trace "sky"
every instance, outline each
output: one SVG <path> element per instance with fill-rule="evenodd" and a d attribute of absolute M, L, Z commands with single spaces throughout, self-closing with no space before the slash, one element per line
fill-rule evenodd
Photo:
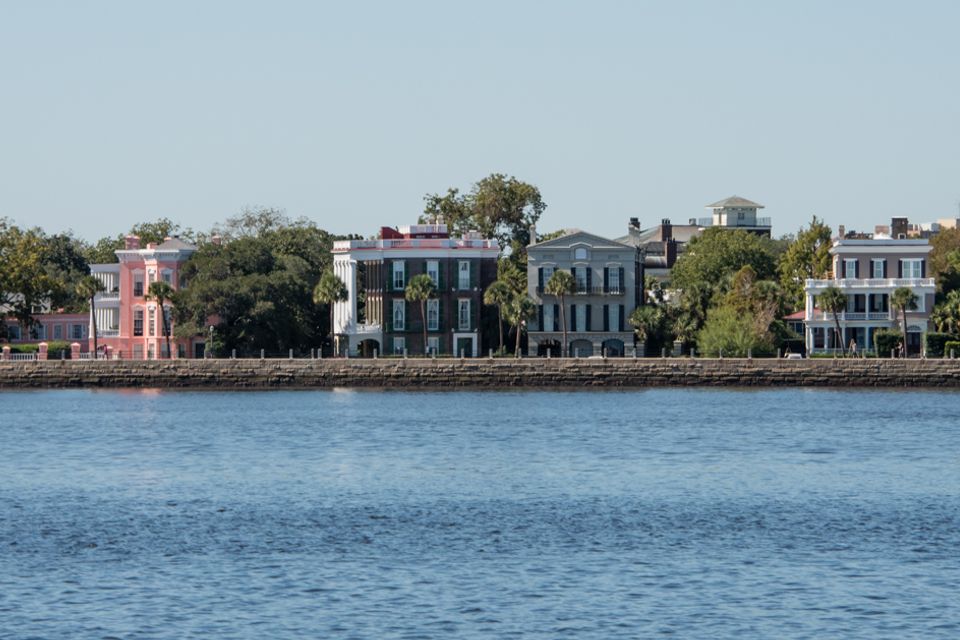
<path fill-rule="evenodd" d="M 548 206 L 537 227 L 542 231 L 576 227 L 607 236 L 622 235 L 631 216 L 644 226 L 708 215 L 703 206 L 734 194 L 762 203 L 777 235 L 794 232 L 816 215 L 832 225 L 865 230 L 901 215 L 917 222 L 960 216 L 960 1 L 655 1 L 315 2 L 303 1 L 28 2 L 0 0 L 0 216 L 53 233 L 71 229 L 86 240 L 123 233 L 136 223 L 165 217 L 202 231 L 247 207 L 278 207 L 294 217 L 305 216 L 331 232 L 373 234 L 382 226 L 415 223 L 426 193 L 465 189 L 494 171 L 537 185 Z"/>

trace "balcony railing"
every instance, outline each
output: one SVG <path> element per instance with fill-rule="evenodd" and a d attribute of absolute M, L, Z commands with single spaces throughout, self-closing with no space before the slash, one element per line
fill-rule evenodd
<path fill-rule="evenodd" d="M 842 279 L 805 279 L 805 289 L 810 290 L 820 290 L 835 287 L 842 289 L 847 288 L 860 288 L 891 289 L 900 287 L 917 288 L 935 288 L 935 278 L 871 278 L 863 279 L 846 278 Z"/>
<path fill-rule="evenodd" d="M 841 312 L 838 319 L 842 322 L 849 321 L 862 321 L 866 320 L 885 321 L 893 321 L 898 319 L 899 317 L 896 313 L 889 311 L 884 312 Z M 807 316 L 806 320 L 811 321 L 834 321 L 834 314 L 817 310 Z"/>
<path fill-rule="evenodd" d="M 335 241 L 333 245 L 333 251 L 348 251 L 354 249 L 455 249 L 459 248 L 478 249 L 500 249 L 497 240 L 477 239 L 442 239 L 399 239 L 377 240 L 357 240 Z"/>
<path fill-rule="evenodd" d="M 769 217 L 758 217 L 753 220 L 728 219 L 726 224 L 715 226 L 726 228 L 770 228 L 772 225 L 772 219 Z M 713 217 L 697 218 L 697 225 L 701 227 L 714 227 Z"/>
<path fill-rule="evenodd" d="M 623 287 L 605 287 L 601 285 L 587 288 L 575 288 L 573 295 L 579 296 L 596 295 L 621 296 L 625 295 L 626 291 Z M 537 287 L 535 291 L 538 296 L 551 295 L 546 292 L 544 287 Z"/>
<path fill-rule="evenodd" d="M 112 337 L 119 337 L 119 329 L 102 329 L 98 328 L 97 333 L 99 337 L 107 338 Z"/>

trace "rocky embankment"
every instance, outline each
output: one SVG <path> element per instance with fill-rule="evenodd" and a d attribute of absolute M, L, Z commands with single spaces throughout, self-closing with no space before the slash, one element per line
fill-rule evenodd
<path fill-rule="evenodd" d="M 79 361 L 0 361 L 0 388 L 168 388 L 249 389 L 358 387 L 375 388 L 633 388 L 673 386 L 786 387 L 865 387 L 960 388 L 960 360 L 891 360 L 845 359 L 783 360 L 766 359 L 628 359 L 492 359 L 266 360 Z"/>

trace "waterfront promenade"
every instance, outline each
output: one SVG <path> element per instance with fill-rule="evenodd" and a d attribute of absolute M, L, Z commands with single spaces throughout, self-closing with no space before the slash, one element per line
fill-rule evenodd
<path fill-rule="evenodd" d="M 33 388 L 196 388 L 219 389 L 323 388 L 344 387 L 425 389 L 466 388 L 631 388 L 683 386 L 762 387 L 960 388 L 960 360 L 822 359 L 798 360 L 774 359 L 700 359 L 680 358 L 614 359 L 409 359 L 255 359 L 71 361 L 65 360 L 0 362 L 0 389 Z"/>

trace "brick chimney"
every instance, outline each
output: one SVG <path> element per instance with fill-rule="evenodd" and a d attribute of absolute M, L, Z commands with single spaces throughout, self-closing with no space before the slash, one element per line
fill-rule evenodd
<path fill-rule="evenodd" d="M 140 248 L 140 238 L 135 235 L 127 235 L 125 238 L 125 250 L 136 250 Z"/>

